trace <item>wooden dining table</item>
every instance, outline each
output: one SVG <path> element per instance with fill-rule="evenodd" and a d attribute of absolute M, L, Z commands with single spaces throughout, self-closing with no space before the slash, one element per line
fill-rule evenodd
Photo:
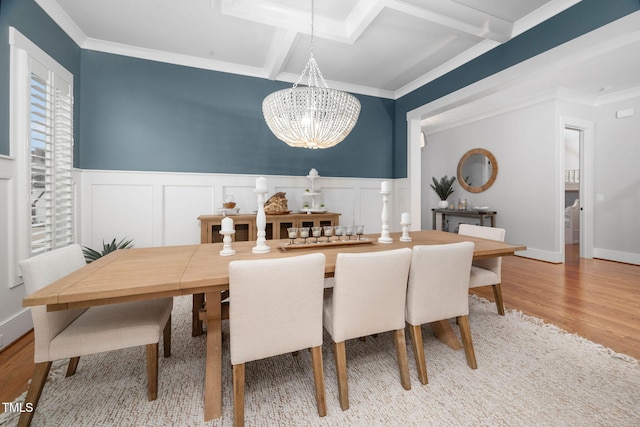
<path fill-rule="evenodd" d="M 24 298 L 23 306 L 35 306 L 46 305 L 49 311 L 62 310 L 131 301 L 184 295 L 205 294 L 206 307 L 202 313 L 207 333 L 206 344 L 204 419 L 208 421 L 222 416 L 222 342 L 221 293 L 229 288 L 228 266 L 230 261 L 241 260 L 279 258 L 299 255 L 313 251 L 325 253 L 326 259 L 325 274 L 328 278 L 334 274 L 337 254 L 343 252 L 375 252 L 419 245 L 443 244 L 465 241 L 475 242 L 474 259 L 513 255 L 517 251 L 526 250 L 525 246 L 430 230 L 409 232 L 412 242 L 400 242 L 401 233 L 390 233 L 394 243 L 384 244 L 376 242 L 378 235 L 365 235 L 362 243 L 343 245 L 308 245 L 292 247 L 287 245 L 288 240 L 271 240 L 266 242 L 272 251 L 264 254 L 256 254 L 252 252 L 255 242 L 233 242 L 234 256 L 221 256 L 222 243 L 125 249 L 116 251 L 107 255 Z M 432 326 L 438 336 L 454 348 L 459 347 L 459 343 L 447 321 Z"/>

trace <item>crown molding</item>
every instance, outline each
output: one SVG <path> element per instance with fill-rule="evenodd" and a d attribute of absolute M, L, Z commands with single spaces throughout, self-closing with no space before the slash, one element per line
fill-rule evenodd
<path fill-rule="evenodd" d="M 203 58 L 138 47 L 88 38 L 82 47 L 84 49 L 97 51 L 148 60 L 195 68 L 203 69 L 260 78 L 264 79 L 268 78 L 263 68 L 244 66 Z"/>
<path fill-rule="evenodd" d="M 550 2 L 514 23 L 511 38 L 515 37 L 567 9 L 582 1 L 580 0 L 555 0 Z"/>
<path fill-rule="evenodd" d="M 56 0 L 34 0 L 43 10 L 78 46 L 82 47 L 87 39 L 86 35 L 61 7 Z"/>
<path fill-rule="evenodd" d="M 494 48 L 499 45 L 499 43 L 491 40 L 484 40 L 448 61 L 439 66 L 432 71 L 409 83 L 393 93 L 394 99 L 397 99 L 421 87 L 459 67 Z"/>
<path fill-rule="evenodd" d="M 624 101 L 635 98 L 640 98 L 640 86 L 626 90 L 620 91 L 614 93 L 601 96 L 596 99 L 595 104 L 597 106 L 604 105 L 616 102 Z"/>

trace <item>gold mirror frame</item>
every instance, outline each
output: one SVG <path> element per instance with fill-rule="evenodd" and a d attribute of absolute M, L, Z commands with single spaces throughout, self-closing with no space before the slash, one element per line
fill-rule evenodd
<path fill-rule="evenodd" d="M 487 190 L 495 182 L 498 171 L 498 165 L 496 160 L 492 153 L 485 149 L 479 148 L 471 149 L 463 155 L 458 164 L 457 171 L 457 176 L 458 182 L 462 188 L 472 193 L 478 193 Z M 489 160 L 492 170 L 490 178 L 482 186 L 476 187 L 469 186 L 464 180 L 462 176 L 462 169 L 464 164 L 467 159 L 476 154 L 480 154 L 486 156 Z"/>

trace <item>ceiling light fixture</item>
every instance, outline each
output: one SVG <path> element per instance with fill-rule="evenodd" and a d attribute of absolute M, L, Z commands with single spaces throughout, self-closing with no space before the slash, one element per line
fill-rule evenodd
<path fill-rule="evenodd" d="M 352 95 L 348 93 L 329 88 L 313 55 L 314 33 L 314 0 L 311 0 L 311 36 L 310 57 L 302 73 L 292 88 L 281 90 L 268 95 L 264 100 L 262 107 L 265 120 L 269 128 L 278 139 L 293 147 L 300 147 L 312 149 L 320 149 L 333 147 L 345 139 L 357 122 L 361 106 L 359 101 Z M 299 85 L 308 72 L 308 86 Z"/>

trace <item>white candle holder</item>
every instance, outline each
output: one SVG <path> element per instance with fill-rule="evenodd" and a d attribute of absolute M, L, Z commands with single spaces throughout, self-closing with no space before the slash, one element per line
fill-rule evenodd
<path fill-rule="evenodd" d="M 388 207 L 388 197 L 391 192 L 389 191 L 385 191 L 381 190 L 380 193 L 382 196 L 383 205 L 381 218 L 382 220 L 382 226 L 381 235 L 378 239 L 378 242 L 386 244 L 392 243 L 393 241 L 389 234 L 389 227 L 388 220 L 389 222 Z"/>
<path fill-rule="evenodd" d="M 235 254 L 236 252 L 232 247 L 232 236 L 237 231 L 233 230 L 220 230 L 220 234 L 224 236 L 223 239 L 223 249 L 219 253 L 219 255 L 224 256 L 230 256 Z"/>
<path fill-rule="evenodd" d="M 268 190 L 265 188 L 257 188 L 253 191 L 259 196 L 257 197 L 258 209 L 256 219 L 257 232 L 257 236 L 256 245 L 252 249 L 252 253 L 266 253 L 270 252 L 270 247 L 266 245 L 266 215 L 264 210 L 264 206 L 266 194 Z"/>
<path fill-rule="evenodd" d="M 401 222 L 402 230 L 402 235 L 399 240 L 403 242 L 410 242 L 413 240 L 412 239 L 409 235 L 409 230 L 410 222 Z"/>

